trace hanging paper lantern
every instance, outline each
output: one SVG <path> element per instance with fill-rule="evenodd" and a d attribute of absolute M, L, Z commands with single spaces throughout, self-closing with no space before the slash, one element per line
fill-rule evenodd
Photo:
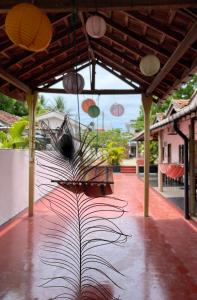
<path fill-rule="evenodd" d="M 111 114 L 114 116 L 118 117 L 123 115 L 124 111 L 124 107 L 120 104 L 113 104 L 110 109 Z"/>
<path fill-rule="evenodd" d="M 83 111 L 87 113 L 90 106 L 95 105 L 96 105 L 96 103 L 93 99 L 89 99 L 89 98 L 85 100 L 82 102 L 82 107 Z"/>
<path fill-rule="evenodd" d="M 151 55 L 147 55 L 141 59 L 140 64 L 140 71 L 141 71 L 143 75 L 148 76 L 152 76 L 156 74 L 159 71 L 160 67 L 160 61 L 155 55 L 149 54 Z"/>
<path fill-rule="evenodd" d="M 8 13 L 6 17 L 5 24 L 5 30 L 10 40 L 16 45 L 25 49 L 37 52 L 42 51 L 47 48 L 51 40 L 52 36 L 52 26 L 47 16 L 38 8 L 32 4 L 28 3 L 22 3 L 13 7 Z"/>
<path fill-rule="evenodd" d="M 106 23 L 104 19 L 102 17 L 95 15 L 96 16 L 91 16 L 87 19 L 86 26 L 86 30 L 89 35 L 94 38 L 101 38 L 105 35 L 106 29 Z"/>
<path fill-rule="evenodd" d="M 95 105 L 91 105 L 88 110 L 88 115 L 93 118 L 95 118 L 99 116 L 100 112 L 100 111 L 99 107 Z"/>
<path fill-rule="evenodd" d="M 84 79 L 80 74 L 74 72 L 70 72 L 63 76 L 63 86 L 66 92 L 70 94 L 74 94 L 81 93 L 83 91 L 84 87 L 85 84 Z"/>

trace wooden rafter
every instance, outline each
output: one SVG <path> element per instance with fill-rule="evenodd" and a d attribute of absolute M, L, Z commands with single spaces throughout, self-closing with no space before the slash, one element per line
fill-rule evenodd
<path fill-rule="evenodd" d="M 135 73 L 137 73 L 139 74 L 138 70 L 139 68 L 139 62 L 136 61 L 138 60 L 131 59 L 128 55 L 121 52 L 115 49 L 114 47 L 110 46 L 109 46 L 101 41 L 96 40 L 96 42 L 94 39 L 93 43 L 98 45 L 109 51 L 109 52 L 114 54 L 120 58 L 121 58 L 126 62 L 130 64 L 134 67 Z M 170 74 L 173 78 L 174 79 L 178 77 L 180 77 L 176 74 L 172 73 Z"/>
<path fill-rule="evenodd" d="M 111 95 L 116 94 L 118 95 L 141 94 L 142 92 L 141 88 L 133 90 L 129 89 L 102 89 L 88 90 L 84 90 L 80 93 L 82 94 L 86 94 L 85 95 L 89 94 L 100 95 Z M 36 90 L 37 92 L 46 93 L 56 93 L 67 94 L 67 93 L 64 89 L 52 88 L 37 88 Z"/>
<path fill-rule="evenodd" d="M 103 54 L 96 50 L 94 50 L 97 55 L 97 56 L 102 62 L 106 63 L 113 68 L 120 71 L 122 70 L 125 74 L 124 76 L 128 76 L 126 77 L 140 85 L 145 90 L 147 89 L 150 83 L 147 84 L 147 82 L 141 79 L 143 78 L 139 77 L 136 77 L 136 74 L 132 74 L 129 69 L 127 69 L 125 65 L 119 64 L 113 60 L 114 59 L 108 57 L 108 56 Z M 165 93 L 165 91 L 163 87 L 158 87 L 154 93 L 157 97 L 159 94 L 159 96 Z"/>
<path fill-rule="evenodd" d="M 150 95 L 170 71 L 178 61 L 180 58 L 196 40 L 197 38 L 197 22 L 193 24 L 193 25 L 185 37 L 170 57 L 166 63 L 158 74 L 154 79 L 150 86 L 149 87 L 146 92 L 146 94 Z"/>
<path fill-rule="evenodd" d="M 123 81 L 130 86 L 135 89 L 136 88 L 138 88 L 134 83 L 118 73 L 111 68 L 109 67 L 105 64 L 98 61 L 97 60 L 97 64 L 107 71 L 110 72 L 110 73 L 118 78 Z"/>
<path fill-rule="evenodd" d="M 142 80 L 144 82 L 149 86 L 151 82 L 150 81 L 148 78 L 138 73 L 137 66 L 138 68 L 138 64 L 133 65 L 136 67 L 134 70 L 130 69 L 130 73 L 137 78 L 135 79 L 138 80 Z M 129 59 L 123 54 L 122 54 L 118 51 L 114 49 L 113 48 L 113 52 L 117 57 L 118 55 L 119 59 L 123 58 L 125 61 L 126 65 L 132 65 L 132 61 Z M 110 52 L 109 55 L 110 55 L 111 52 L 108 46 L 106 48 L 103 44 L 103 46 L 101 46 Z M 102 42 L 94 42 L 94 44 L 99 44 Z M 96 51 L 94 52 L 98 54 L 98 50 L 94 50 Z M 120 69 L 120 67 L 117 68 Z M 106 53 L 105 56 L 106 58 Z M 107 57 L 110 58 L 109 56 Z M 103 55 L 102 53 L 101 55 Z"/>
<path fill-rule="evenodd" d="M 80 58 L 78 57 L 77 63 L 73 63 L 72 59 L 70 60 L 68 60 L 63 64 L 55 68 L 54 68 L 52 73 L 47 72 L 40 76 L 41 77 L 36 78 L 36 75 L 34 81 L 31 82 L 31 85 L 35 87 L 42 85 L 48 82 L 52 76 L 53 78 L 55 77 L 64 74 L 69 71 L 73 70 L 75 66 L 79 65 L 88 61 L 87 52 L 83 50 L 82 51 L 80 54 L 81 57 Z"/>
<path fill-rule="evenodd" d="M 100 14 L 105 20 L 107 24 L 116 30 L 122 33 L 123 34 L 127 34 L 128 37 L 140 43 L 144 46 L 148 48 L 153 52 L 157 52 L 158 53 L 166 59 L 168 59 L 169 56 L 171 56 L 171 53 L 167 50 L 148 40 L 131 30 L 122 26 L 116 22 L 107 17 L 102 14 Z M 186 61 L 182 59 L 180 59 L 179 64 L 184 67 L 187 68 L 189 67 Z"/>
<path fill-rule="evenodd" d="M 81 21 L 84 34 L 87 42 L 88 48 L 88 50 L 90 54 L 93 61 L 95 61 L 95 56 L 93 50 L 91 46 L 90 40 L 86 31 L 85 25 L 85 21 L 84 14 L 83 12 L 79 12 L 79 16 Z"/>
<path fill-rule="evenodd" d="M 172 30 L 172 26 L 167 26 L 157 21 L 150 17 L 135 11 L 131 12 L 125 11 L 123 13 L 134 19 L 139 22 L 144 24 L 147 25 L 154 30 L 163 34 L 176 41 L 176 42 L 180 42 L 184 37 L 180 32 L 174 31 Z M 197 51 L 197 49 L 193 48 L 191 48 L 195 51 Z"/>
<path fill-rule="evenodd" d="M 47 84 L 46 84 L 45 88 L 48 88 L 59 82 L 63 80 L 63 76 L 60 77 L 60 78 L 53 80 Z M 78 72 L 86 68 L 87 66 L 88 68 L 91 64 L 91 62 L 89 62 L 84 64 L 80 67 L 78 69 L 77 67 L 77 72 Z M 72 70 L 73 70 L 73 65 L 71 68 L 66 70 L 66 72 L 68 72 Z"/>
<path fill-rule="evenodd" d="M 76 58 L 75 53 L 70 55 L 65 59 L 61 59 L 63 60 L 58 63 L 58 67 L 57 65 L 52 67 L 52 69 L 50 65 L 49 67 L 44 69 L 44 73 L 42 69 L 39 73 L 35 73 L 30 79 L 31 86 L 35 87 L 42 83 L 42 79 L 43 81 L 45 77 L 50 78 L 50 76 L 56 76 L 61 75 L 61 74 L 66 72 L 67 68 L 71 69 L 70 68 L 82 63 L 80 57 L 83 56 L 87 57 L 87 45 L 83 45 L 85 46 L 79 50 L 78 55 L 77 61 Z"/>
<path fill-rule="evenodd" d="M 74 45 L 67 45 L 69 46 L 64 46 L 57 50 L 56 52 L 50 53 L 40 60 L 37 60 L 32 66 L 28 66 L 23 68 L 18 72 L 17 71 L 16 76 L 21 78 L 25 77 L 28 73 L 32 72 L 43 65 L 48 64 L 49 66 L 51 61 L 51 66 L 52 68 L 54 64 L 55 63 L 52 63 L 55 60 L 61 56 L 62 56 L 62 52 L 65 51 L 65 52 L 70 50 L 74 49 Z M 84 45 L 85 40 L 83 36 L 81 36 L 77 41 L 77 46 L 79 47 Z"/>
<path fill-rule="evenodd" d="M 49 46 L 48 50 L 50 53 L 50 48 L 52 48 L 56 43 L 61 42 L 64 40 L 65 40 L 65 36 L 71 34 L 75 31 L 77 31 L 82 27 L 80 26 L 82 25 L 78 24 L 75 29 L 72 28 L 68 28 L 66 31 L 62 32 L 58 32 L 52 40 L 51 44 Z M 5 64 L 5 67 L 8 68 L 16 64 L 20 64 L 29 59 L 35 57 L 37 53 L 25 52 L 25 53 L 16 57 L 14 55 L 14 58 L 10 60 L 8 64 Z M 0 50 L 1 52 L 1 48 Z"/>
<path fill-rule="evenodd" d="M 4 70 L 5 69 L 0 68 L 0 78 L 4 79 L 6 81 L 21 90 L 27 93 L 30 93 L 31 91 L 30 87 L 22 82 L 22 81 L 19 80 Z"/>
<path fill-rule="evenodd" d="M 99 0 L 99 7 L 103 9 L 111 9 L 116 10 L 125 9 L 123 10 L 130 9 L 135 10 L 143 8 L 150 8 L 150 6 L 153 8 L 166 8 L 171 7 L 178 8 L 193 7 L 197 7 L 196 0 L 186 0 L 188 1 L 180 0 L 167 0 L 163 1 L 153 0 L 112 0 L 114 1 L 108 0 Z M 56 12 L 73 11 L 73 4 L 68 0 L 57 0 L 53 1 L 45 0 L 37 0 L 36 3 L 37 6 L 49 12 Z M 82 10 L 95 11 L 98 4 L 91 0 L 79 0 L 75 2 L 78 10 Z M 0 12 L 6 12 L 15 4 L 21 1 L 11 0 L 1 0 L 0 5 Z M 32 0 L 26 0 L 26 2 L 32 2 Z"/>

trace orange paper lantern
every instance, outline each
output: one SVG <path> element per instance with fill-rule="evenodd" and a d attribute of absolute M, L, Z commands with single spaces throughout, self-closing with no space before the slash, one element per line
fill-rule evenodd
<path fill-rule="evenodd" d="M 5 30 L 10 40 L 16 45 L 25 49 L 37 52 L 42 51 L 47 48 L 51 40 L 52 36 L 52 26 L 47 16 L 38 8 L 32 4 L 28 3 L 20 3 L 12 8 L 8 13 L 6 17 L 5 24 Z"/>
<path fill-rule="evenodd" d="M 95 105 L 96 105 L 96 103 L 93 99 L 89 99 L 89 98 L 85 100 L 82 102 L 82 107 L 83 111 L 87 113 L 90 106 Z"/>

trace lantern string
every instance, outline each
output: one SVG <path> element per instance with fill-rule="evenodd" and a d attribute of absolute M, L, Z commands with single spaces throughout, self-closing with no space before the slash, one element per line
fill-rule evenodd
<path fill-rule="evenodd" d="M 76 82 L 77 90 L 77 103 L 78 121 L 79 138 L 80 144 L 81 142 L 81 126 L 80 113 L 80 109 L 79 92 L 79 86 L 77 72 L 78 54 L 77 44 L 76 39 L 76 33 L 77 15 L 77 7 L 76 2 L 77 1 L 73 0 L 73 11 L 71 21 L 73 26 L 74 36 L 74 56 L 74 70 Z"/>

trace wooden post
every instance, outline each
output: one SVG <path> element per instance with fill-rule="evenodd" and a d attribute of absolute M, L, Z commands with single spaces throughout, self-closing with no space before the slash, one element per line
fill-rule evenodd
<path fill-rule="evenodd" d="M 195 134 L 194 119 L 191 119 L 191 123 L 189 127 L 189 172 L 190 190 L 189 196 L 190 206 L 190 211 L 191 215 L 195 215 L 195 188 L 196 190 L 195 183 Z"/>
<path fill-rule="evenodd" d="M 137 162 L 137 161 L 139 158 L 139 143 L 140 142 L 136 141 L 136 175 L 139 175 L 139 166 Z"/>
<path fill-rule="evenodd" d="M 35 173 L 35 111 L 37 99 L 37 93 L 33 93 L 35 94 L 27 94 L 26 98 L 28 106 L 29 114 L 29 206 L 28 211 L 29 217 L 33 216 L 34 202 L 35 181 L 35 177 L 34 179 Z"/>
<path fill-rule="evenodd" d="M 152 96 L 145 96 L 143 93 L 142 97 L 142 101 L 144 112 L 144 216 L 147 217 L 148 217 L 149 213 L 149 175 L 150 157 L 150 147 L 149 149 L 150 143 L 150 113 L 152 102 Z"/>
<path fill-rule="evenodd" d="M 159 131 L 158 136 L 158 187 L 160 192 L 163 192 L 163 175 L 160 170 L 159 165 L 159 164 L 163 162 L 162 152 L 163 148 L 163 140 L 162 131 Z"/>

